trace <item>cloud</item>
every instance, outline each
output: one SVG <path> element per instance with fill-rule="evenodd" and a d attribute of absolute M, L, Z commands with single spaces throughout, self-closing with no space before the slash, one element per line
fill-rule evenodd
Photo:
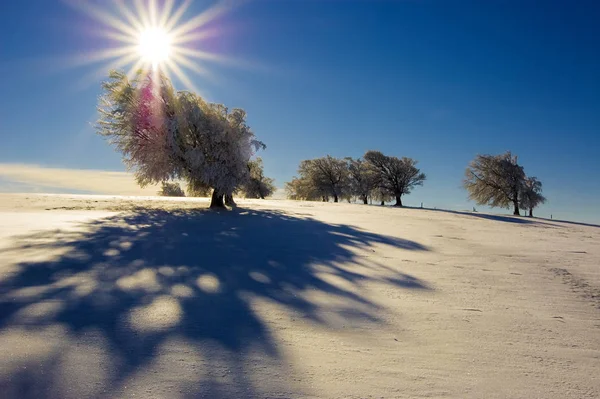
<path fill-rule="evenodd" d="M 144 188 L 139 187 L 131 173 L 99 170 L 57 168 L 47 167 L 32 164 L 0 163 L 0 191 L 9 192 L 60 192 L 64 193 L 81 192 L 99 194 L 130 195 L 156 195 L 158 190 L 156 186 L 151 186 Z"/>

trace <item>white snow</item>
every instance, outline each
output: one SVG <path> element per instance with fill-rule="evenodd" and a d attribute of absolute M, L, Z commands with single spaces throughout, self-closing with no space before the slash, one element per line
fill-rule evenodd
<path fill-rule="evenodd" d="M 466 398 L 600 398 L 600 227 L 505 216 L 342 204 L 282 201 L 238 200 L 239 208 L 228 212 L 209 212 L 207 199 L 22 194 L 0 196 L 0 397 L 6 398 L 81 398 L 86 397 L 205 398 L 406 398 L 427 397 Z"/>

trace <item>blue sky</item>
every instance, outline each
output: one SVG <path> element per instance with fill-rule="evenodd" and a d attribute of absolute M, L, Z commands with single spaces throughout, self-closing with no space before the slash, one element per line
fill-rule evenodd
<path fill-rule="evenodd" d="M 460 184 L 466 165 L 478 153 L 499 153 L 509 150 L 517 154 L 527 173 L 541 179 L 549 202 L 537 211 L 540 216 L 600 222 L 600 24 L 600 3 L 596 1 L 449 1 L 445 0 L 351 1 L 251 0 L 211 23 L 218 34 L 196 46 L 245 61 L 236 64 L 208 63 L 212 77 L 188 74 L 209 100 L 248 110 L 250 125 L 269 148 L 262 154 L 267 172 L 281 186 L 293 176 L 300 160 L 326 155 L 358 157 L 371 148 L 390 155 L 415 157 L 429 180 L 405 199 L 406 204 L 458 209 L 472 209 Z M 103 25 L 62 2 L 47 0 L 3 1 L 0 14 L 0 72 L 3 77 L 0 104 L 0 164 L 18 164 L 70 169 L 124 170 L 120 157 L 92 130 L 103 64 L 73 66 L 72 57 L 115 45 L 96 33 Z M 22 184 L 0 174 L 0 185 L 5 191 L 24 189 Z M 207 8 L 212 2 L 195 1 L 185 15 L 189 18 Z"/>

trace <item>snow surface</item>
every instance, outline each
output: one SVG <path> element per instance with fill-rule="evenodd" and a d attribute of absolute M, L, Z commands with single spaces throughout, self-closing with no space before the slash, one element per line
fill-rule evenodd
<path fill-rule="evenodd" d="M 210 212 L 205 199 L 27 194 L 0 196 L 0 397 L 5 398 L 411 398 L 600 398 L 600 227 L 505 216 L 371 206 L 282 201 L 238 200 L 238 210 Z"/>

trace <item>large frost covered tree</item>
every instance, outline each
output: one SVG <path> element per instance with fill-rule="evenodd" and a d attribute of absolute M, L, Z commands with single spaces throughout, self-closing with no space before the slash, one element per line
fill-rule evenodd
<path fill-rule="evenodd" d="M 246 112 L 240 108 L 231 110 L 220 104 L 208 103 L 196 94 L 184 91 L 176 92 L 167 78 L 159 72 L 139 72 L 131 79 L 121 72 L 112 71 L 107 81 L 102 84 L 103 93 L 99 105 L 100 118 L 97 124 L 97 132 L 103 136 L 123 154 L 124 162 L 134 173 L 140 186 L 158 183 L 178 178 L 188 181 L 195 187 L 212 187 L 211 208 L 224 207 L 223 198 L 229 196 L 249 178 L 248 162 L 255 151 L 266 146 L 258 141 L 246 122 Z"/>
<path fill-rule="evenodd" d="M 363 158 L 372 165 L 379 175 L 379 187 L 383 198 L 386 194 L 394 197 L 396 201 L 395 206 L 402 206 L 402 196 L 410 193 L 414 187 L 423 185 L 427 176 L 416 167 L 417 161 L 408 157 L 399 158 L 391 156 L 387 156 L 378 151 L 367 151 Z"/>
<path fill-rule="evenodd" d="M 542 183 L 535 177 L 527 177 L 524 182 L 520 196 L 519 203 L 521 208 L 525 210 L 529 210 L 529 216 L 533 218 L 533 209 L 542 204 L 546 202 L 546 198 L 542 194 Z"/>
<path fill-rule="evenodd" d="M 512 155 L 511 152 L 507 152 L 499 155 L 478 155 L 471 162 L 467 168 L 465 174 L 464 186 L 467 190 L 469 194 L 469 198 L 480 205 L 485 205 L 496 207 L 509 208 L 512 204 L 514 211 L 514 215 L 520 215 L 519 200 L 524 187 L 526 177 L 523 167 L 517 163 L 517 157 Z"/>

